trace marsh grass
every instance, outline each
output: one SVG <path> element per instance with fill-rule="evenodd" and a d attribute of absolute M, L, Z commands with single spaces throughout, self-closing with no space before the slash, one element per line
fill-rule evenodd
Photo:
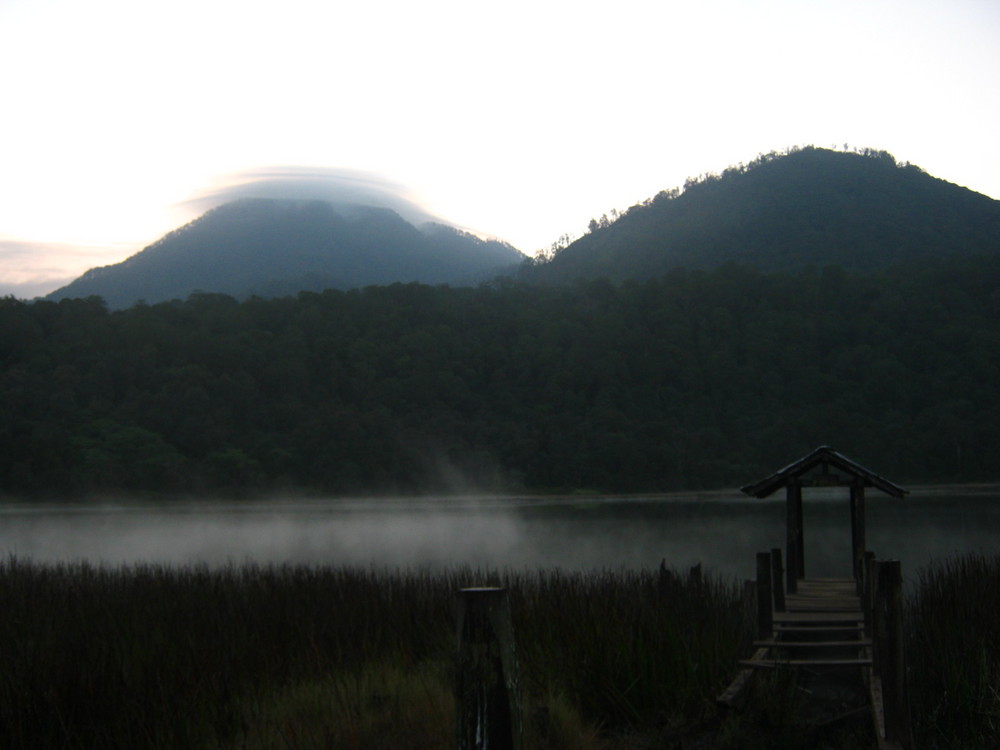
<path fill-rule="evenodd" d="M 924 748 L 1000 748 L 1000 629 L 996 626 L 1000 612 L 1000 556 L 968 554 L 947 559 L 920 571 L 915 589 L 908 603 L 908 634 L 907 655 L 910 675 L 915 729 Z"/>
<path fill-rule="evenodd" d="M 713 691 L 723 683 L 746 640 L 736 588 L 708 579 L 699 584 L 676 583 L 666 592 L 655 571 L 535 572 L 455 570 L 445 572 L 244 565 L 211 570 L 203 567 L 37 565 L 10 559 L 0 564 L 0 659 L 0 748 L 209 748 L 442 747 L 440 738 L 452 735 L 456 592 L 465 585 L 504 585 L 510 590 L 526 701 L 529 748 L 597 747 L 597 739 L 638 727 L 677 728 L 711 711 Z"/>
<path fill-rule="evenodd" d="M 427 571 L 243 565 L 214 569 L 201 567 L 41 565 L 9 559 L 0 563 L 0 747 L 7 749 L 193 750 L 448 748 L 454 735 L 455 600 L 460 587 L 497 584 L 509 588 L 524 692 L 526 750 L 627 750 L 688 746 L 723 748 L 773 747 L 776 738 L 795 748 L 795 687 L 778 675 L 758 681 L 749 710 L 720 721 L 713 700 L 733 676 L 737 659 L 748 654 L 754 625 L 738 586 L 712 579 L 690 580 L 653 571 Z M 910 668 L 915 721 L 920 747 L 997 748 L 1000 707 L 997 690 L 1000 642 L 993 624 L 1000 609 L 1000 560 L 965 556 L 923 571 L 908 606 Z"/>

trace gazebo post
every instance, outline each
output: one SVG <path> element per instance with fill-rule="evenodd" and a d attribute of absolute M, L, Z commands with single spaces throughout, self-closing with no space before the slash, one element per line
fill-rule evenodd
<path fill-rule="evenodd" d="M 905 489 L 866 469 L 828 446 L 820 446 L 805 456 L 762 480 L 742 487 L 741 491 L 754 497 L 767 498 L 784 486 L 786 493 L 786 538 L 787 554 L 786 569 L 788 593 L 797 593 L 797 581 L 805 578 L 803 487 L 847 487 L 850 491 L 850 507 L 852 546 L 851 553 L 854 576 L 858 581 L 864 573 L 863 561 L 866 547 L 865 516 L 865 490 L 872 487 L 893 497 L 901 498 L 908 493 Z"/>
<path fill-rule="evenodd" d="M 863 560 L 866 544 L 865 513 L 865 486 L 863 480 L 856 478 L 850 488 L 850 503 L 852 538 L 852 567 L 855 580 L 860 581 L 862 576 Z"/>

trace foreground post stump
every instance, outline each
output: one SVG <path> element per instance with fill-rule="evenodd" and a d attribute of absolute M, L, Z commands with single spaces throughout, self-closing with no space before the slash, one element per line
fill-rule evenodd
<path fill-rule="evenodd" d="M 506 590 L 501 588 L 469 588 L 459 591 L 458 608 L 458 664 L 456 691 L 458 750 L 521 750 L 521 714 L 518 681 L 518 673 L 509 600 Z"/>
<path fill-rule="evenodd" d="M 877 654 L 877 665 L 881 678 L 884 705 L 885 739 L 896 743 L 906 750 L 913 748 L 913 740 L 904 646 L 903 601 L 901 567 L 898 560 L 883 561 L 878 565 L 875 610 L 875 623 Z"/>

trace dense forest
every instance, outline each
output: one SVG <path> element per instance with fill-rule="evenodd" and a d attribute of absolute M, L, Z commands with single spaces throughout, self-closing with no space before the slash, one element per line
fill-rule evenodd
<path fill-rule="evenodd" d="M 1000 259 L 993 255 L 920 261 L 865 275 L 833 266 L 770 274 L 732 263 L 710 270 L 676 270 L 648 281 L 594 281 L 547 287 L 502 280 L 472 288 L 404 284 L 241 301 L 216 293 L 111 312 L 100 298 L 29 302 L 0 298 L 0 489 L 9 496 L 149 491 L 162 493 L 572 491 L 636 492 L 739 485 L 826 443 L 899 482 L 996 480 L 1000 450 Z"/>

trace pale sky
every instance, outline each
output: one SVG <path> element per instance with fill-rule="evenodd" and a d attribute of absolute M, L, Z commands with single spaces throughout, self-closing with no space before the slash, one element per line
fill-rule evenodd
<path fill-rule="evenodd" d="M 693 177 L 796 145 L 881 148 L 944 179 L 1000 199 L 1000 0 L 815 1 L 659 0 L 509 0 L 505 2 L 382 0 L 0 0 L 0 293 L 28 297 L 52 291 L 93 266 L 117 263 L 192 218 L 206 195 L 223 193 L 236 175 L 268 173 L 365 175 L 375 183 L 393 185 L 427 212 L 485 236 L 500 237 L 530 255 L 565 234 L 580 235 L 592 217 L 629 206 Z"/>

